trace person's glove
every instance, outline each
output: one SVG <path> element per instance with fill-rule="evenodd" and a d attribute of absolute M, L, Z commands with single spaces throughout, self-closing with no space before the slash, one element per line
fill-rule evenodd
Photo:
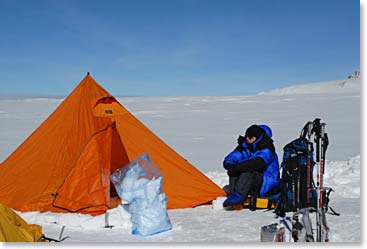
<path fill-rule="evenodd" d="M 236 166 L 237 165 L 232 165 L 234 166 L 229 167 L 227 173 L 229 177 L 238 177 L 241 173 Z"/>
<path fill-rule="evenodd" d="M 228 163 L 229 162 L 224 162 L 223 165 L 223 167 L 227 170 L 232 167 L 234 167 L 234 164 Z"/>
<path fill-rule="evenodd" d="M 245 137 L 240 135 L 237 140 L 238 145 L 242 146 L 245 141 Z"/>

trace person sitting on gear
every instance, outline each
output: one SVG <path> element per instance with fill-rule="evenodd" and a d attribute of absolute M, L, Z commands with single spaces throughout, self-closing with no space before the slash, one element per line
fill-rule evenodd
<path fill-rule="evenodd" d="M 271 129 L 265 125 L 251 125 L 246 131 L 245 136 L 239 136 L 238 141 L 238 146 L 228 155 L 224 159 L 223 165 L 226 170 L 229 177 L 229 183 L 228 196 L 222 205 L 226 209 L 234 209 L 242 209 L 242 206 L 249 194 L 251 194 L 249 210 L 256 210 L 256 197 L 264 197 L 271 190 L 279 185 L 279 163 L 273 142 Z M 240 204 L 241 208 L 237 208 Z"/>

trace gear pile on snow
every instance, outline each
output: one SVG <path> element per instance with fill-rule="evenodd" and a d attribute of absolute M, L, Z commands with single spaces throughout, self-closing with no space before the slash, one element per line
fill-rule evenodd
<path fill-rule="evenodd" d="M 328 234 L 329 230 L 326 219 L 326 213 L 330 210 L 332 215 L 340 215 L 328 206 L 330 194 L 333 190 L 324 186 L 323 181 L 325 169 L 325 157 L 329 142 L 328 136 L 325 130 L 326 123 L 321 123 L 321 119 L 317 118 L 312 122 L 308 121 L 302 130 L 300 137 L 294 140 L 285 146 L 283 150 L 283 160 L 281 164 L 282 175 L 280 183 L 281 195 L 274 212 L 276 213 L 277 217 L 281 217 L 281 222 L 289 231 L 294 242 L 302 241 L 305 242 L 329 242 Z M 311 213 L 316 213 L 316 237 L 312 225 Z M 293 212 L 292 218 L 287 217 L 287 212 Z M 316 183 L 313 176 L 316 175 Z M 287 224 L 291 222 L 291 227 Z"/>

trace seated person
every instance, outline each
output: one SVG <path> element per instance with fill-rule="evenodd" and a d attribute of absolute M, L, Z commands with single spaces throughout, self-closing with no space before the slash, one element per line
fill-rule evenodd
<path fill-rule="evenodd" d="M 272 189 L 279 185 L 279 164 L 278 159 L 273 142 L 271 129 L 265 125 L 251 125 L 246 131 L 245 136 L 239 136 L 238 141 L 238 145 L 224 160 L 223 165 L 226 170 L 229 177 L 229 195 L 223 204 L 223 208 L 232 207 L 238 204 L 243 204 L 249 194 L 251 194 L 250 205 L 250 210 L 256 210 L 256 199 L 258 196 L 263 197 Z"/>

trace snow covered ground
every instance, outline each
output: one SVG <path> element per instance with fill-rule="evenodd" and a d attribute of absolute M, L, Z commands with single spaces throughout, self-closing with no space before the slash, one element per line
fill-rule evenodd
<path fill-rule="evenodd" d="M 338 217 L 328 215 L 328 221 L 331 228 L 330 239 L 334 242 L 361 242 L 360 154 L 361 132 L 361 79 L 351 80 L 299 85 L 250 96 L 202 97 L 128 97 L 118 98 L 122 104 L 172 147 L 220 186 L 227 185 L 227 177 L 221 165 L 224 157 L 235 147 L 237 138 L 251 124 L 268 124 L 273 130 L 273 136 L 278 154 L 281 158 L 283 146 L 298 136 L 304 124 L 319 116 L 326 125 L 330 143 L 327 153 L 325 185 L 334 188 L 336 192 L 331 195 L 330 206 L 342 215 Z M 66 226 L 64 236 L 71 237 L 63 243 L 90 242 L 202 242 L 213 245 L 224 245 L 229 242 L 258 242 L 260 238 L 260 227 L 277 221 L 272 212 L 242 210 L 238 212 L 229 212 L 215 209 L 210 205 L 191 209 L 168 210 L 173 227 L 171 231 L 145 238 L 131 235 L 131 226 L 128 214 L 123 214 L 117 209 L 110 211 L 110 223 L 114 228 L 104 228 L 105 223 L 104 216 L 93 217 L 86 215 L 45 213 L 41 214 L 37 212 L 20 213 L 28 222 L 42 225 L 46 236 L 57 237 L 62 225 Z M 0 161 L 2 161 L 61 103 L 61 99 L 38 98 L 18 99 L 0 99 Z"/>

